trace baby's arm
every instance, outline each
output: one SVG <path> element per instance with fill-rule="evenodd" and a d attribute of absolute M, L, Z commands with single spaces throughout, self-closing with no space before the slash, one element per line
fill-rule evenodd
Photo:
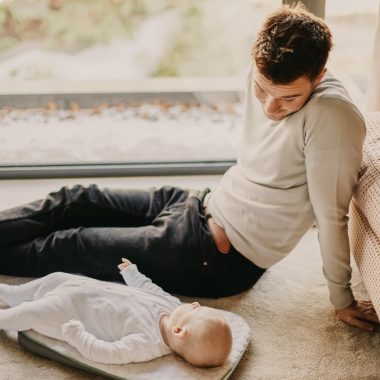
<path fill-rule="evenodd" d="M 86 358 L 95 362 L 110 364 L 123 364 L 146 361 L 150 360 L 160 355 L 156 350 L 152 349 L 151 344 L 140 334 L 131 334 L 117 341 L 109 342 L 98 339 L 86 330 L 81 322 L 77 320 L 72 320 L 62 325 L 61 329 L 63 340 L 73 346 Z"/>
<path fill-rule="evenodd" d="M 164 295 L 170 295 L 165 292 L 162 288 L 155 284 L 147 277 L 139 272 L 137 266 L 133 264 L 128 260 L 123 258 L 122 263 L 118 265 L 121 274 L 123 278 L 127 285 L 135 287 L 141 288 Z"/>

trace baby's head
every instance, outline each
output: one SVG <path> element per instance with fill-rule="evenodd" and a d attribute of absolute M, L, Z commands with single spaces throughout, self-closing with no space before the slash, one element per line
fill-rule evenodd
<path fill-rule="evenodd" d="M 191 364 L 203 367 L 217 366 L 222 364 L 227 358 L 231 350 L 232 344 L 232 336 L 230 327 L 221 313 L 215 309 L 202 306 L 197 302 L 182 305 L 174 310 L 167 320 L 165 332 L 168 344 L 172 350 Z"/>

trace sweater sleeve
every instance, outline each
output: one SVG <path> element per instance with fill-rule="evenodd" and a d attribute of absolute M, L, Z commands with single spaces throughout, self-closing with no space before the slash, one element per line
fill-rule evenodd
<path fill-rule="evenodd" d="M 328 284 L 330 299 L 335 308 L 339 309 L 349 306 L 354 300 L 350 285 L 351 275 L 349 240 L 347 228 L 348 211 L 354 188 L 357 182 L 362 156 L 362 148 L 365 136 L 365 123 L 360 113 L 355 106 L 344 99 L 330 96 L 321 96 L 311 100 L 316 103 L 313 112 L 309 112 L 305 126 L 305 160 L 309 195 L 316 219 L 318 234 L 323 265 L 323 272 Z"/>
<path fill-rule="evenodd" d="M 153 344 L 147 341 L 142 334 L 130 334 L 117 341 L 109 342 L 98 339 L 92 334 L 86 331 L 82 323 L 76 320 L 72 320 L 62 325 L 62 334 L 63 340 L 70 344 L 78 350 L 82 356 L 92 361 L 107 364 L 126 364 L 134 362 L 138 362 L 147 361 L 162 355 L 166 354 L 160 350 Z"/>
<path fill-rule="evenodd" d="M 169 293 L 165 292 L 162 288 L 155 284 L 147 277 L 140 272 L 135 264 L 131 264 L 124 269 L 120 272 L 123 278 L 127 285 L 148 290 L 152 292 L 166 296 L 171 296 Z"/>

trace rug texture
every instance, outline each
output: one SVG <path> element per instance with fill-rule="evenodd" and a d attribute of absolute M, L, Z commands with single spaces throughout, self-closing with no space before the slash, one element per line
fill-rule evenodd
<path fill-rule="evenodd" d="M 250 290 L 236 296 L 217 299 L 196 299 L 202 304 L 229 310 L 242 316 L 251 327 L 251 340 L 247 350 L 231 378 L 233 380 L 305 380 L 371 380 L 380 379 L 380 328 L 370 334 L 348 326 L 336 319 L 333 309 L 329 302 L 327 288 L 322 272 L 316 230 L 312 229 L 304 237 L 292 253 L 285 259 L 266 272 L 257 284 Z M 65 380 L 78 379 L 102 379 L 101 377 L 67 367 L 43 358 L 37 357 L 21 349 L 17 342 L 15 333 L 0 331 L 0 380 L 43 379 Z M 355 296 L 363 299 L 368 297 L 360 276 L 354 265 L 352 282 Z M 24 282 L 30 279 L 0 276 L 0 282 L 14 284 Z M 184 301 L 192 301 L 192 298 L 180 297 Z"/>

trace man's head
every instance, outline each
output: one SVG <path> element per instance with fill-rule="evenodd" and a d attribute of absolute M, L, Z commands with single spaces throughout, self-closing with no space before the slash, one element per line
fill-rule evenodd
<path fill-rule="evenodd" d="M 230 327 L 221 313 L 215 309 L 207 307 L 200 306 L 198 302 L 188 304 L 184 304 L 173 311 L 169 318 L 170 331 L 167 337 L 170 347 L 179 355 L 193 365 L 204 367 L 217 366 L 222 364 L 227 358 L 231 350 L 232 344 L 232 335 Z"/>
<path fill-rule="evenodd" d="M 261 29 L 253 46 L 252 54 L 255 70 L 254 75 L 256 95 L 263 105 L 265 114 L 271 119 L 279 120 L 303 107 L 311 93 L 323 77 L 327 60 L 332 46 L 332 35 L 324 21 L 307 11 L 300 3 L 293 7 L 284 6 L 267 17 Z"/>

